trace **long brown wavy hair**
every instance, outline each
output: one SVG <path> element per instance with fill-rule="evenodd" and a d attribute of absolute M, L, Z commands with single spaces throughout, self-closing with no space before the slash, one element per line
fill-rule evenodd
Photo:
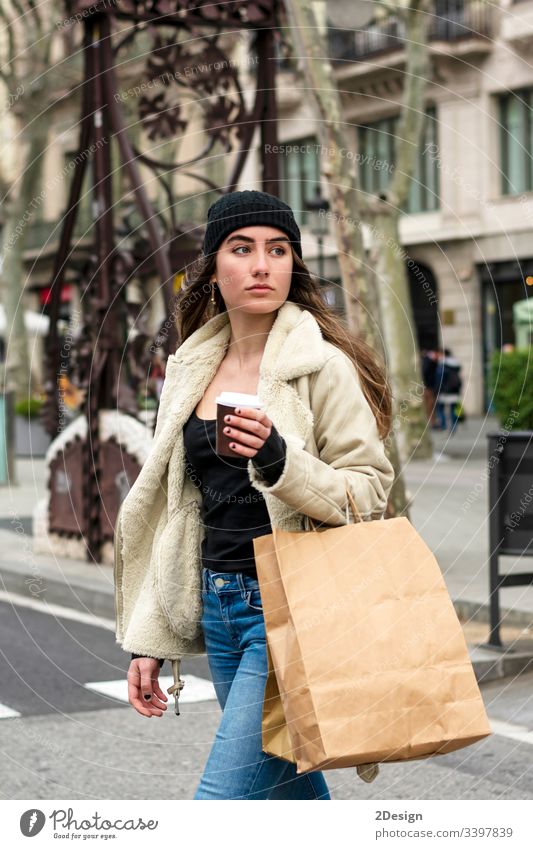
<path fill-rule="evenodd" d="M 319 283 L 312 275 L 306 265 L 291 247 L 293 258 L 293 267 L 291 284 L 287 299 L 310 311 L 319 325 L 324 339 L 341 349 L 352 361 L 358 373 L 362 390 L 374 414 L 381 439 L 385 439 L 390 432 L 392 423 L 392 401 L 390 388 L 385 375 L 385 370 L 376 353 L 368 344 L 348 330 L 324 299 Z M 227 311 L 219 286 L 215 286 L 215 307 L 211 303 L 212 284 L 210 280 L 216 270 L 216 252 L 207 257 L 202 255 L 188 268 L 185 281 L 176 299 L 175 306 L 179 336 L 182 343 L 199 328 L 217 314 Z"/>

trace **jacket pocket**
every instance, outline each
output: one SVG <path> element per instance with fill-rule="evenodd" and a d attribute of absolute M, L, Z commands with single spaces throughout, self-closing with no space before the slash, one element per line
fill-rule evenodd
<path fill-rule="evenodd" d="M 245 595 L 244 599 L 246 604 L 249 609 L 255 612 L 263 612 L 263 605 L 259 588 L 254 588 L 252 589 L 248 589 L 245 591 Z"/>
<path fill-rule="evenodd" d="M 201 632 L 201 575 L 199 551 L 199 505 L 197 500 L 193 500 L 180 508 L 170 516 L 159 540 L 155 556 L 155 584 L 158 601 L 172 632 L 177 636 L 187 640 L 194 640 Z"/>

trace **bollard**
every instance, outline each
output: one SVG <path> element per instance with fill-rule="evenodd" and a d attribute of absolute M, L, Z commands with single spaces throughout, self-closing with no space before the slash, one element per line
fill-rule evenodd
<path fill-rule="evenodd" d="M 13 392 L 0 392 L 0 485 L 14 484 L 13 445 Z"/>

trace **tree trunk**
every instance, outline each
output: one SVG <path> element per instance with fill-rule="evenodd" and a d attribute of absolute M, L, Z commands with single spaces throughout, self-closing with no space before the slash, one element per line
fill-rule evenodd
<path fill-rule="evenodd" d="M 298 55 L 305 57 L 304 70 L 307 86 L 315 103 L 319 117 L 319 124 L 321 172 L 328 179 L 331 208 L 328 216 L 333 222 L 346 305 L 347 320 L 351 330 L 361 335 L 366 342 L 378 351 L 382 350 L 378 328 L 368 307 L 370 302 L 369 277 L 366 266 L 360 217 L 356 212 L 360 205 L 358 178 L 353 158 L 348 155 L 352 147 L 345 134 L 341 101 L 333 76 L 325 45 L 310 0 L 290 0 L 286 5 L 293 38 L 298 46 Z"/>
<path fill-rule="evenodd" d="M 386 355 L 381 329 L 380 306 L 375 294 L 374 277 L 366 261 L 360 211 L 363 206 L 353 157 L 346 156 L 352 147 L 344 129 L 341 99 L 334 79 L 325 44 L 320 32 L 310 0 L 288 0 L 287 9 L 292 35 L 299 55 L 305 57 L 304 68 L 307 86 L 313 97 L 317 108 L 320 140 L 327 154 L 327 163 L 322 172 L 328 181 L 331 206 L 331 213 L 338 250 L 338 258 L 345 295 L 347 319 L 350 330 L 360 335 L 385 361 Z M 401 460 L 396 442 L 396 433 L 393 428 L 386 442 L 386 453 L 395 470 L 395 479 L 387 507 L 387 516 L 409 515 L 404 479 L 401 473 Z M 394 397 L 395 388 L 391 380 L 391 386 Z M 395 407 L 393 396 L 393 412 Z"/>
<path fill-rule="evenodd" d="M 396 395 L 396 428 L 401 456 L 405 459 L 425 459 L 432 456 L 431 434 L 423 400 L 423 386 L 418 342 L 411 301 L 406 263 L 407 255 L 400 242 L 400 210 L 406 206 L 413 172 L 425 122 L 424 103 L 425 89 L 431 72 L 428 46 L 428 31 L 433 3 L 429 0 L 413 0 L 404 13 L 406 62 L 404 96 L 396 138 L 396 159 L 393 177 L 386 193 L 386 202 L 378 201 L 371 217 L 373 234 L 378 234 L 379 244 L 374 243 L 371 252 L 371 265 L 376 270 L 377 288 L 381 303 L 382 326 L 389 353 L 390 380 Z"/>
<path fill-rule="evenodd" d="M 340 95 L 335 82 L 324 39 L 318 27 L 311 0 L 288 0 L 287 9 L 293 36 L 298 48 L 298 55 L 304 57 L 304 68 L 307 86 L 317 105 L 321 142 L 326 151 L 327 165 L 321 169 L 328 180 L 341 273 L 346 295 L 346 305 L 349 327 L 360 334 L 379 353 L 385 347 L 390 382 L 393 394 L 394 429 L 389 442 L 389 457 L 395 466 L 396 481 L 392 497 L 395 515 L 406 512 L 405 489 L 400 473 L 400 460 L 410 458 L 414 452 L 417 458 L 432 456 L 431 438 L 418 389 L 422 383 L 404 256 L 401 248 L 393 250 L 380 243 L 369 258 L 365 254 L 360 223 L 363 216 L 375 225 L 372 230 L 384 244 L 390 238 L 395 246 L 399 245 L 398 228 L 400 202 L 392 212 L 390 203 L 367 203 L 360 192 L 351 141 L 345 134 Z M 401 201 L 406 199 L 425 116 L 419 112 L 428 74 L 428 51 L 423 35 L 429 17 L 426 10 L 431 0 L 420 0 L 425 4 L 423 13 L 414 0 L 407 16 L 405 90 L 400 126 L 403 142 L 399 144 L 398 159 L 390 194 Z M 396 433 L 400 437 L 398 446 L 394 445 Z"/>
<path fill-rule="evenodd" d="M 404 460 L 431 457 L 432 450 L 427 418 L 423 401 L 423 385 L 416 333 L 412 314 L 408 281 L 405 266 L 405 252 L 398 242 L 399 215 L 388 212 L 384 214 L 377 214 L 374 219 L 375 231 L 379 233 L 379 243 L 371 248 L 370 259 L 376 275 L 376 288 L 379 293 L 383 332 L 389 353 L 388 367 L 391 384 L 394 388 L 395 400 L 394 429 L 398 439 L 400 455 Z"/>
<path fill-rule="evenodd" d="M 1 275 L 6 302 L 6 374 L 8 386 L 14 390 L 16 400 L 27 398 L 34 390 L 34 383 L 32 375 L 27 334 L 24 319 L 25 306 L 24 301 L 24 290 L 26 275 L 24 267 L 24 257 L 27 229 L 43 199 L 41 195 L 41 181 L 43 158 L 47 143 L 47 124 L 38 118 L 34 122 L 28 113 L 20 118 L 24 126 L 31 128 L 26 163 L 15 194 L 6 205 L 5 212 L 3 236 L 3 263 Z"/>

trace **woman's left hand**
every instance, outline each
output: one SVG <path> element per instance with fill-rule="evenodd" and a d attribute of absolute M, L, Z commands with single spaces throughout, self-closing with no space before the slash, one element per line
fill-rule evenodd
<path fill-rule="evenodd" d="M 235 453 L 248 458 L 254 457 L 264 444 L 270 435 L 272 427 L 272 422 L 263 410 L 242 407 L 235 410 L 236 415 L 226 416 L 224 420 L 224 433 L 231 439 L 230 447 Z"/>

